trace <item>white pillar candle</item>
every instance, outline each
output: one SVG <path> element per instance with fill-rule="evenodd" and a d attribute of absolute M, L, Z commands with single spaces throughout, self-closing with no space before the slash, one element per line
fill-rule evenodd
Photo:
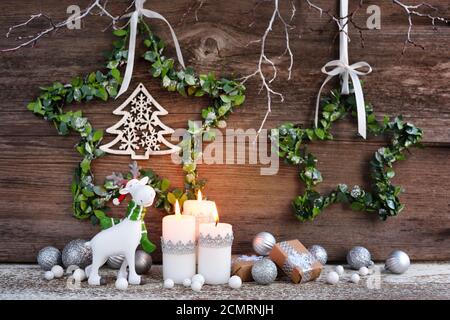
<path fill-rule="evenodd" d="M 198 240 L 199 232 L 199 224 L 204 223 L 214 222 L 214 213 L 216 210 L 216 205 L 214 201 L 204 200 L 202 198 L 202 194 L 199 189 L 197 196 L 197 200 L 186 200 L 183 205 L 183 215 L 193 215 L 196 219 L 196 240 Z"/>
<path fill-rule="evenodd" d="M 169 215 L 163 218 L 162 238 L 161 240 L 163 255 L 163 276 L 164 280 L 171 279 L 177 284 L 182 284 L 185 279 L 190 278 L 196 273 L 195 236 L 195 217 L 188 215 L 181 215 L 178 200 L 175 205 L 175 215 Z"/>
<path fill-rule="evenodd" d="M 205 284 L 225 284 L 229 281 L 231 269 L 231 252 L 233 237 L 232 227 L 230 224 L 213 222 L 200 224 L 199 229 L 198 260 L 198 271 L 205 279 Z"/>

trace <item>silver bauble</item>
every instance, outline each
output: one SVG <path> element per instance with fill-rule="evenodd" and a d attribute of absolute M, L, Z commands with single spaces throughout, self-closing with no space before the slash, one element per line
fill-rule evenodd
<path fill-rule="evenodd" d="M 392 252 L 391 252 L 388 257 L 385 263 L 385 269 L 393 273 L 397 274 L 401 274 L 405 272 L 406 272 L 410 265 L 410 259 L 408 255 L 404 252 L 400 250 L 396 250 Z"/>
<path fill-rule="evenodd" d="M 92 252 L 90 248 L 85 246 L 86 240 L 76 239 L 78 240 L 73 240 L 68 243 L 64 248 L 62 254 L 62 261 L 65 267 L 72 265 L 76 265 L 83 269 L 92 263 Z"/>
<path fill-rule="evenodd" d="M 144 251 L 142 250 L 137 250 L 135 256 L 135 268 L 136 272 L 140 275 L 145 274 L 149 271 L 152 265 L 152 260 L 151 256 Z M 124 260 L 125 259 L 123 255 L 115 255 L 117 256 L 112 256 L 107 260 L 107 264 L 110 268 L 115 269 L 119 269 L 121 266 Z"/>
<path fill-rule="evenodd" d="M 362 267 L 368 267 L 372 264 L 370 252 L 365 248 L 360 246 L 356 246 L 349 251 L 347 255 L 347 262 L 352 269 L 358 270 Z"/>
<path fill-rule="evenodd" d="M 260 232 L 254 237 L 253 242 L 253 248 L 256 253 L 260 255 L 265 256 L 269 255 L 269 254 L 273 247 L 276 243 L 276 241 L 274 237 L 271 233 L 265 232 Z"/>
<path fill-rule="evenodd" d="M 121 266 L 125 258 L 124 255 L 115 255 L 117 256 L 112 256 L 108 258 L 107 263 L 108 266 L 113 269 L 120 269 Z"/>
<path fill-rule="evenodd" d="M 148 273 L 152 265 L 152 257 L 144 251 L 142 250 L 137 250 L 135 256 L 135 269 L 137 273 L 137 274 L 142 275 Z"/>
<path fill-rule="evenodd" d="M 53 266 L 57 265 L 61 265 L 62 260 L 61 259 L 61 254 L 60 250 L 56 248 L 51 246 L 47 246 L 47 247 L 42 248 L 39 252 L 37 256 L 37 261 L 39 265 L 42 269 L 46 271 L 50 271 Z"/>
<path fill-rule="evenodd" d="M 325 265 L 327 261 L 328 256 L 326 251 L 322 246 L 318 245 L 312 245 L 308 250 L 312 255 L 318 261 L 323 265 Z"/>
<path fill-rule="evenodd" d="M 253 266 L 251 271 L 253 279 L 259 284 L 261 284 L 266 285 L 271 283 L 276 280 L 277 274 L 277 268 L 275 264 L 272 260 L 266 258 L 255 262 Z"/>

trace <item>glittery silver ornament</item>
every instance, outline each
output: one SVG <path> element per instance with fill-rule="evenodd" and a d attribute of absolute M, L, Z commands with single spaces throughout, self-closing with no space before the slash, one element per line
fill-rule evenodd
<path fill-rule="evenodd" d="M 312 245 L 308 250 L 316 260 L 317 260 L 323 265 L 325 265 L 327 261 L 328 256 L 326 251 L 322 246 L 318 245 Z"/>
<path fill-rule="evenodd" d="M 395 250 L 389 255 L 385 263 L 385 269 L 393 273 L 400 274 L 406 272 L 410 265 L 410 259 L 408 255 L 404 252 L 400 250 Z"/>
<path fill-rule="evenodd" d="M 61 251 L 56 248 L 51 246 L 47 246 L 47 247 L 42 248 L 39 252 L 37 256 L 37 261 L 39 265 L 42 269 L 46 271 L 50 271 L 53 266 L 57 265 L 61 265 L 62 260 L 61 259 Z"/>
<path fill-rule="evenodd" d="M 275 237 L 270 233 L 266 232 L 260 232 L 254 237 L 253 242 L 253 248 L 256 253 L 260 255 L 265 256 L 269 255 L 269 254 L 273 247 L 276 243 Z"/>
<path fill-rule="evenodd" d="M 112 256 L 108 258 L 107 263 L 108 266 L 113 269 L 120 269 L 121 266 L 125 258 L 124 255 L 115 255 L 117 256 Z"/>
<path fill-rule="evenodd" d="M 92 252 L 90 248 L 85 246 L 86 240 L 76 239 L 78 240 L 73 240 L 68 243 L 64 248 L 62 254 L 62 261 L 65 267 L 72 265 L 76 265 L 83 269 L 92 263 Z"/>
<path fill-rule="evenodd" d="M 266 285 L 271 283 L 276 280 L 277 274 L 277 268 L 275 264 L 271 259 L 265 258 L 255 262 L 252 268 L 252 276 L 255 281 L 259 284 L 260 284 Z"/>
<path fill-rule="evenodd" d="M 347 262 L 350 266 L 353 269 L 358 270 L 362 267 L 367 267 L 371 265 L 372 264 L 370 252 L 365 248 L 360 246 L 356 246 L 349 251 L 347 255 Z"/>
<path fill-rule="evenodd" d="M 135 269 L 137 273 L 137 274 L 142 275 L 148 273 L 152 265 L 152 257 L 144 251 L 142 250 L 137 250 L 135 256 Z"/>

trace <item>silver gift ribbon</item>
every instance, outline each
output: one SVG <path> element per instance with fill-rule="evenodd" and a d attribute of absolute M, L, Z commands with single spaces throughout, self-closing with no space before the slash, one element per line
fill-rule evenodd
<path fill-rule="evenodd" d="M 362 76 L 371 73 L 372 69 L 370 65 L 366 62 L 359 62 L 349 65 L 348 52 L 348 0 L 341 0 L 340 5 L 340 15 L 342 19 L 340 21 L 340 59 L 331 61 L 324 65 L 321 70 L 324 74 L 328 75 L 320 88 L 316 101 L 315 120 L 315 126 L 318 127 L 318 121 L 320 98 L 324 86 L 335 76 L 339 75 L 341 76 L 342 84 L 341 93 L 347 96 L 350 92 L 349 87 L 349 76 L 352 81 L 356 100 L 358 125 L 358 133 L 366 140 L 366 118 L 364 97 L 362 87 L 358 76 Z M 362 68 L 367 69 L 366 71 L 361 70 Z M 330 70 L 327 68 L 333 68 Z"/>
<path fill-rule="evenodd" d="M 312 279 L 313 265 L 316 261 L 314 257 L 309 253 L 299 252 L 287 242 L 281 242 L 280 245 L 281 249 L 287 254 L 287 258 L 281 269 L 289 276 L 291 277 L 294 269 L 299 268 L 302 272 L 301 283 L 310 281 Z"/>
<path fill-rule="evenodd" d="M 131 81 L 133 71 L 134 63 L 135 51 L 136 43 L 137 27 L 139 18 L 143 16 L 150 18 L 159 19 L 165 22 L 168 26 L 170 30 L 176 51 L 178 60 L 181 66 L 185 69 L 184 59 L 183 58 L 178 40 L 174 31 L 170 24 L 162 15 L 157 12 L 142 8 L 146 0 L 135 0 L 135 11 L 131 13 L 125 15 L 121 18 L 130 18 L 130 28 L 129 47 L 128 52 L 127 65 L 121 87 L 118 94 L 117 93 L 116 99 L 127 90 Z"/>

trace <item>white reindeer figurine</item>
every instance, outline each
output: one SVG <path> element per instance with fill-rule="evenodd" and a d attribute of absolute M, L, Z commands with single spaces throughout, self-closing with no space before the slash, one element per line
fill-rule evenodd
<path fill-rule="evenodd" d="M 101 285 L 101 278 L 98 273 L 100 267 L 104 265 L 108 258 L 115 255 L 124 255 L 125 258 L 118 273 L 117 278 L 127 278 L 127 265 L 129 268 L 128 283 L 137 285 L 141 283 L 141 277 L 135 272 L 135 255 L 136 249 L 145 233 L 145 239 L 147 239 L 145 225 L 143 219 L 145 214 L 146 208 L 152 205 L 156 194 L 154 189 L 147 185 L 149 178 L 145 177 L 139 180 L 135 179 L 130 180 L 126 185 L 127 186 L 119 191 L 121 195 L 131 194 L 132 198 L 128 206 L 127 217 L 117 224 L 107 229 L 100 232 L 89 242 L 85 245 L 92 247 L 92 264 L 86 267 L 85 271 L 90 285 Z"/>

